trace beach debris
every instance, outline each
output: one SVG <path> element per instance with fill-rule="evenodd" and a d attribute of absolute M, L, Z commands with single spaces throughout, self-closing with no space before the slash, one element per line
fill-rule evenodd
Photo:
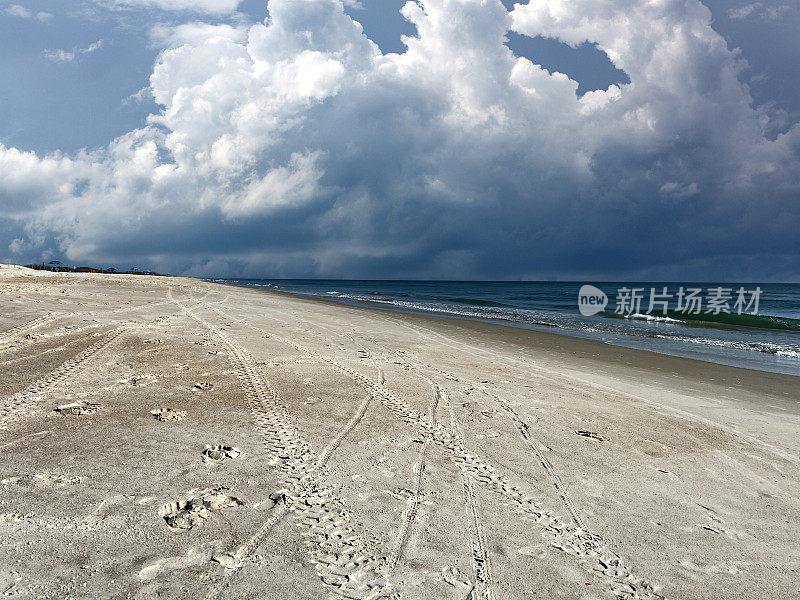
<path fill-rule="evenodd" d="M 193 389 L 197 391 L 208 391 L 212 390 L 214 386 L 212 383 L 206 382 L 199 382 L 194 384 Z"/>

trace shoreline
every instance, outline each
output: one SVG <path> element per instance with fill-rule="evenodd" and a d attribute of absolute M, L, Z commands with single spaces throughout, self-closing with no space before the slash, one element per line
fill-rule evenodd
<path fill-rule="evenodd" d="M 800 376 L 722 364 L 713 362 L 613 344 L 565 333 L 557 333 L 447 314 L 422 314 L 399 310 L 345 304 L 331 299 L 311 297 L 284 291 L 220 283 L 204 282 L 222 286 L 248 290 L 252 293 L 262 293 L 279 295 L 302 302 L 321 303 L 347 310 L 383 313 L 428 323 L 448 324 L 478 333 L 499 337 L 518 344 L 541 350 L 545 349 L 591 362 L 592 360 L 620 366 L 627 366 L 657 373 L 677 372 L 699 384 L 714 382 L 718 385 L 736 387 L 756 392 L 769 388 L 776 396 L 800 397 Z"/>
<path fill-rule="evenodd" d="M 712 330 L 705 331 L 700 321 L 691 320 L 684 323 L 688 330 L 662 331 L 658 330 L 644 331 L 635 327 L 631 330 L 619 330 L 589 327 L 571 326 L 568 317 L 565 323 L 558 324 L 566 315 L 551 315 L 552 323 L 548 323 L 546 315 L 541 322 L 530 322 L 508 318 L 453 312 L 444 307 L 440 311 L 433 308 L 429 310 L 400 306 L 390 302 L 376 303 L 366 299 L 343 300 L 339 298 L 327 297 L 319 293 L 276 289 L 270 286 L 252 286 L 235 283 L 215 282 L 224 285 L 285 293 L 298 297 L 333 302 L 345 306 L 355 306 L 381 311 L 466 320 L 541 332 L 550 332 L 573 338 L 596 341 L 617 347 L 653 352 L 658 354 L 695 360 L 707 363 L 800 377 L 800 360 L 797 348 L 798 335 L 779 329 L 737 327 L 716 322 L 707 324 Z M 737 331 L 738 337 L 715 337 L 726 331 Z M 639 323 L 635 318 L 630 323 Z M 365 292 L 352 291 L 356 294 Z"/>

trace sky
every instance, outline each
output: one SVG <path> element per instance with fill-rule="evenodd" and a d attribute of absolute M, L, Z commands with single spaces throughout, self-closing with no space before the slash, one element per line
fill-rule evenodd
<path fill-rule="evenodd" d="M 147 269 L 198 276 L 359 278 L 800 281 L 800 3 L 699 0 L 419 0 L 76 0 L 72 2 L 0 0 L 0 262 L 25 263 L 47 261 Z"/>

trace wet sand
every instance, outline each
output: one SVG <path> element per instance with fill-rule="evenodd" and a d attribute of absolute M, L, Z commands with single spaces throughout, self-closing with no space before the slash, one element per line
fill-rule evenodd
<path fill-rule="evenodd" d="M 60 274 L 35 277 L 0 269 L 0 593 L 15 598 L 495 598 L 786 598 L 800 595 L 800 472 L 800 380 L 795 377 L 715 365 L 549 334 L 460 320 L 384 312 L 178 278 Z"/>

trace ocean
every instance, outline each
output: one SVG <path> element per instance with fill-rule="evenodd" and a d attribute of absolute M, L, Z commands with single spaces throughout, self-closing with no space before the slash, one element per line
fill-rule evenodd
<path fill-rule="evenodd" d="M 640 282 L 590 282 L 607 295 L 608 305 L 596 314 L 585 317 L 579 310 L 578 297 L 583 283 L 563 282 L 510 282 L 286 279 L 228 279 L 219 281 L 233 285 L 282 291 L 306 297 L 322 298 L 346 304 L 400 312 L 430 314 L 478 320 L 602 341 L 609 344 L 765 371 L 800 375 L 800 284 L 747 284 Z M 651 294 L 656 303 L 650 307 Z M 690 298 L 701 304 L 691 304 Z"/>

